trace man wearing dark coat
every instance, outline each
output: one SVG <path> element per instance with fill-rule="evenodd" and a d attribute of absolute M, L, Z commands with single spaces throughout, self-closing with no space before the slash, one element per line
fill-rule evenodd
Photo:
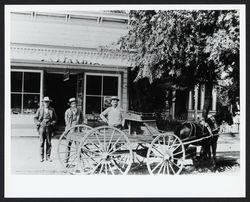
<path fill-rule="evenodd" d="M 46 142 L 46 160 L 51 162 L 52 161 L 50 157 L 51 155 L 51 147 L 52 149 L 51 139 L 53 130 L 57 121 L 57 116 L 55 112 L 54 108 L 53 108 L 49 106 L 51 101 L 49 98 L 50 97 L 44 97 L 43 101 L 43 104 L 37 111 L 34 118 L 35 124 L 36 124 L 39 135 L 40 141 L 40 162 L 43 162 L 44 160 L 44 145 Z"/>

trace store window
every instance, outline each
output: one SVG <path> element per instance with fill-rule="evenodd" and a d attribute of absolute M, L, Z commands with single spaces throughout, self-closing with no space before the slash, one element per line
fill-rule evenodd
<path fill-rule="evenodd" d="M 41 73 L 39 72 L 26 72 L 12 71 L 11 74 L 11 110 L 12 114 L 34 114 L 39 106 L 40 98 L 40 89 Z"/>
<path fill-rule="evenodd" d="M 99 114 L 105 109 L 111 105 L 108 104 L 110 104 L 109 100 L 111 96 L 118 96 L 118 81 L 119 77 L 117 76 L 111 76 L 91 75 L 86 75 L 86 105 L 85 103 L 86 109 L 86 114 Z"/>

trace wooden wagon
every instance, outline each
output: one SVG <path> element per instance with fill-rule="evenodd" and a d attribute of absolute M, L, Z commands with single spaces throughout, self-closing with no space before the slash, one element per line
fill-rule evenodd
<path fill-rule="evenodd" d="M 170 132 L 159 131 L 156 126 L 156 122 L 153 118 L 152 114 L 142 114 L 133 112 L 129 112 L 124 120 L 125 129 L 123 130 L 108 126 L 101 126 L 96 128 L 92 128 L 87 125 L 77 125 L 72 127 L 61 135 L 58 145 L 58 156 L 61 163 L 68 172 L 75 174 L 98 174 L 123 175 L 128 173 L 132 169 L 145 162 L 148 170 L 150 174 L 156 174 L 175 175 L 180 174 L 183 168 L 186 155 L 184 145 L 185 145 L 179 137 Z"/>

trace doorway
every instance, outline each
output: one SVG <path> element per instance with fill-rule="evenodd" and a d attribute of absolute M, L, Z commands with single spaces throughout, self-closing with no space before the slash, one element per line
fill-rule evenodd
<path fill-rule="evenodd" d="M 76 97 L 77 87 L 77 75 L 70 75 L 68 80 L 67 81 L 63 81 L 63 74 L 49 73 L 48 72 L 45 76 L 44 85 L 44 96 L 49 96 L 52 101 L 51 105 L 55 110 L 58 117 L 58 125 L 65 125 L 64 118 L 64 114 L 66 110 L 69 106 L 68 107 L 68 102 L 69 98 L 74 97 Z"/>

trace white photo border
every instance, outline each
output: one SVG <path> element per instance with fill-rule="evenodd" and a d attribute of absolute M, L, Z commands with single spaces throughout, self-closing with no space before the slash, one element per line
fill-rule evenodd
<path fill-rule="evenodd" d="M 200 5 L 195 4 L 191 5 L 180 4 L 176 5 L 169 5 L 5 5 L 5 131 L 4 135 L 5 143 L 5 197 L 11 198 L 16 197 L 20 198 L 25 197 L 55 197 L 59 198 L 64 197 L 70 197 L 74 198 L 83 197 L 163 197 L 242 197 L 246 197 L 246 150 L 245 146 L 246 138 L 246 94 L 245 78 L 246 72 L 246 5 L 240 4 L 227 5 L 229 4 L 208 5 L 204 4 Z M 48 11 L 65 10 L 134 10 L 138 9 L 143 10 L 153 9 L 158 10 L 185 10 L 189 9 L 196 10 L 240 10 L 240 105 L 241 109 L 240 126 L 240 153 L 241 157 L 240 162 L 240 171 L 238 174 L 230 175 L 215 174 L 203 176 L 195 175 L 165 176 L 151 176 L 147 175 L 135 176 L 83 176 L 61 175 L 15 175 L 11 173 L 11 151 L 10 90 L 10 35 L 11 31 L 10 24 L 10 12 L 15 11 L 39 11 L 44 10 Z"/>

